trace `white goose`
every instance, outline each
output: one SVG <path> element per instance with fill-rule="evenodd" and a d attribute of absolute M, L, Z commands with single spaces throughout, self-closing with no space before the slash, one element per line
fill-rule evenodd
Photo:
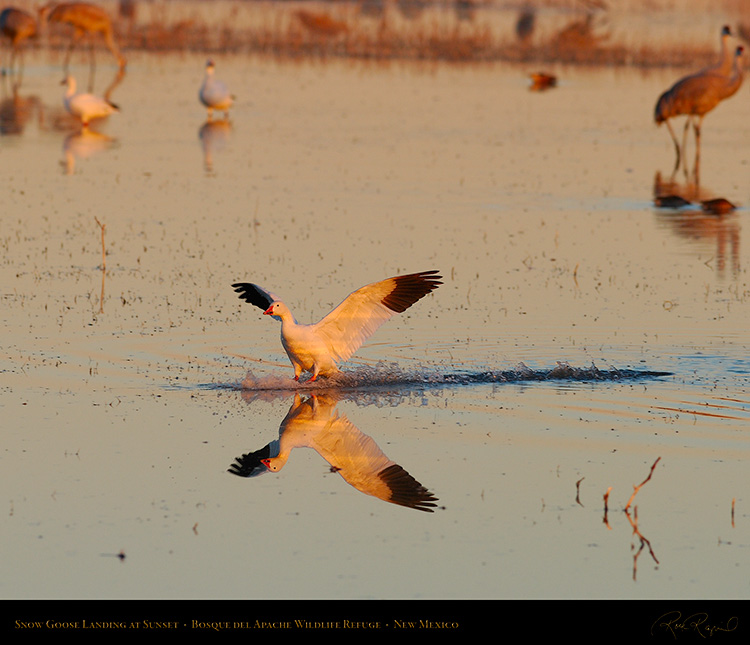
<path fill-rule="evenodd" d="M 68 112 L 75 117 L 80 120 L 84 128 L 88 127 L 90 121 L 96 119 L 105 118 L 111 114 L 119 111 L 118 106 L 103 98 L 87 93 L 76 93 L 76 82 L 74 77 L 68 75 L 62 82 L 66 89 L 63 101 L 65 107 Z"/>
<path fill-rule="evenodd" d="M 281 321 L 281 342 L 294 368 L 295 377 L 297 381 L 304 370 L 312 372 L 311 381 L 315 381 L 319 375 L 329 376 L 338 372 L 338 363 L 348 360 L 377 329 L 394 315 L 402 312 L 442 284 L 440 275 L 435 270 L 394 277 L 367 285 L 353 292 L 332 311 L 317 323 L 309 325 L 298 324 L 289 308 L 273 294 L 252 283 L 236 283 L 232 286 L 241 299 L 264 310 L 264 314 Z"/>
<path fill-rule="evenodd" d="M 234 98 L 229 91 L 225 83 L 214 77 L 215 67 L 213 61 L 208 60 L 205 69 L 206 73 L 199 92 L 199 98 L 201 102 L 207 109 L 208 115 L 208 119 L 211 120 L 214 110 L 224 111 L 226 119 L 228 116 L 229 110 L 233 104 Z"/>
<path fill-rule="evenodd" d="M 371 437 L 362 432 L 344 415 L 337 412 L 335 398 L 326 395 L 312 396 L 304 400 L 297 394 L 279 429 L 279 439 L 254 452 L 239 456 L 229 468 L 229 473 L 250 478 L 268 472 L 279 472 L 289 459 L 292 449 L 304 447 L 313 448 L 329 463 L 331 471 L 339 474 L 352 486 L 362 492 L 388 502 L 431 513 L 438 500 L 432 493 L 403 468 L 388 457 Z"/>

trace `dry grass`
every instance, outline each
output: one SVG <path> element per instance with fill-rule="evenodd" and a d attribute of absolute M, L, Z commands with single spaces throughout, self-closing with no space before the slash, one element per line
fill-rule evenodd
<path fill-rule="evenodd" d="M 651 66 L 690 66 L 714 57 L 718 46 L 718 19 L 734 25 L 736 33 L 750 33 L 750 3 L 745 0 L 691 0 L 689 10 L 676 8 L 669 0 L 575 0 L 530 0 L 508 3 L 491 0 L 456 0 L 452 3 L 424 0 L 366 0 L 355 2 L 290 2 L 263 0 L 118 0 L 100 0 L 114 18 L 122 49 L 162 52 L 247 53 L 284 59 L 339 58 L 381 61 L 404 60 L 467 62 L 478 61 L 526 62 L 535 64 L 564 63 Z M 54 32 L 39 45 L 61 50 L 67 42 L 59 32 Z M 521 21 L 525 4 L 534 5 L 534 10 Z M 705 22 L 695 20 L 703 12 Z"/>

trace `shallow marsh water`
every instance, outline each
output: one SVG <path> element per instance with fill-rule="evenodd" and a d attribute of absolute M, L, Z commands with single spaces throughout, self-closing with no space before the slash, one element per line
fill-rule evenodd
<path fill-rule="evenodd" d="M 650 121 L 654 102 L 676 73 L 562 69 L 560 87 L 545 93 L 529 93 L 524 68 L 504 66 L 276 64 L 256 59 L 217 58 L 217 71 L 238 97 L 230 122 L 207 126 L 197 95 L 204 61 L 200 57 L 138 55 L 111 96 L 122 111 L 97 127 L 102 137 L 72 143 L 60 117 L 59 69 L 31 60 L 18 99 L 29 99 L 32 113 L 18 133 L 0 138 L 4 186 L 1 244 L 3 354 L 0 360 L 4 569 L 0 594 L 6 598 L 737 598 L 750 592 L 748 512 L 748 252 L 742 242 L 746 208 L 722 217 L 652 207 L 655 176 L 670 176 L 674 153 L 668 135 Z M 434 514 L 389 504 L 352 488 L 312 449 L 295 449 L 282 472 L 244 479 L 226 472 L 235 459 L 275 440 L 296 393 L 308 398 L 310 387 L 293 384 L 275 324 L 235 298 L 230 283 L 249 279 L 284 295 L 301 321 L 315 320 L 356 287 L 397 273 L 440 268 L 446 284 L 386 326 L 357 354 L 333 393 L 335 409 L 440 499 Z M 747 87 L 705 120 L 701 166 L 702 191 L 748 203 Z M 622 508 L 659 458 L 655 470 L 626 515 Z M 102 92 L 114 70 L 100 64 L 96 90 Z M 105 224 L 106 270 L 102 271 L 101 228 Z"/>

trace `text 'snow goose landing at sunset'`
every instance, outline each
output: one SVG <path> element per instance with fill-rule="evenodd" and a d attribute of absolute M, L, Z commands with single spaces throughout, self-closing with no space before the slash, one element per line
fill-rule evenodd
<path fill-rule="evenodd" d="M 232 286 L 241 299 L 264 310 L 264 314 L 281 321 L 281 341 L 294 368 L 296 381 L 304 371 L 312 372 L 311 381 L 315 381 L 319 375 L 329 376 L 338 372 L 338 363 L 348 360 L 379 327 L 397 313 L 401 313 L 442 284 L 440 275 L 433 270 L 394 277 L 367 285 L 355 291 L 318 323 L 307 325 L 297 323 L 289 308 L 273 294 L 252 283 L 236 283 Z"/>

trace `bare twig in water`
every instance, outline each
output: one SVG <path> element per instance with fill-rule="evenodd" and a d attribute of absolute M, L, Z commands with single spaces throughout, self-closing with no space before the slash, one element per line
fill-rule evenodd
<path fill-rule="evenodd" d="M 576 501 L 579 505 L 583 506 L 583 505 L 580 501 L 580 486 L 581 482 L 586 478 L 584 477 L 583 477 L 576 481 Z"/>
<path fill-rule="evenodd" d="M 661 458 L 660 456 L 653 464 L 647 477 L 642 483 L 634 487 L 634 491 L 626 505 L 624 511 L 633 530 L 633 535 L 637 536 L 640 540 L 640 546 L 634 555 L 633 566 L 633 580 L 636 580 L 637 570 L 637 562 L 640 555 L 644 548 L 648 547 L 649 552 L 657 566 L 659 562 L 655 555 L 650 543 L 641 533 L 638 527 L 637 514 L 637 507 L 634 506 L 633 517 L 630 516 L 629 510 L 635 496 L 638 492 L 651 478 L 655 468 Z M 604 495 L 604 514 L 603 523 L 611 530 L 608 520 L 608 500 L 612 487 L 609 487 Z"/>
<path fill-rule="evenodd" d="M 100 306 L 99 313 L 103 313 L 103 307 L 105 288 L 106 262 L 106 257 L 105 234 L 106 224 L 102 224 L 95 215 L 95 220 L 101 231 L 102 259 L 101 270 L 102 274 L 102 278 L 100 300 Z"/>
<path fill-rule="evenodd" d="M 633 580 L 636 581 L 637 569 L 637 562 L 640 555 L 644 548 L 647 546 L 650 554 L 657 566 L 659 562 L 654 553 L 649 540 L 642 535 L 638 527 L 637 507 L 634 507 L 634 517 L 631 518 L 630 513 L 625 509 L 625 513 L 633 529 L 633 535 L 637 536 L 640 540 L 640 547 L 634 555 L 633 566 Z"/>
<path fill-rule="evenodd" d="M 639 485 L 634 487 L 634 491 L 626 505 L 624 510 L 627 512 L 634 498 L 641 488 L 650 480 L 656 466 L 662 457 L 658 457 L 655 461 L 650 470 L 649 474 L 645 480 Z"/>
<path fill-rule="evenodd" d="M 101 556 L 106 557 L 117 557 L 120 561 L 124 561 L 126 557 L 124 550 L 121 550 L 120 552 L 116 554 L 110 553 L 104 553 L 100 554 Z"/>
<path fill-rule="evenodd" d="M 609 525 L 608 518 L 608 501 L 609 495 L 613 487 L 609 487 L 605 493 L 603 498 L 604 500 L 604 513 L 603 522 L 610 531 L 612 526 Z"/>
<path fill-rule="evenodd" d="M 731 508 L 731 522 L 732 528 L 735 528 L 735 498 L 732 499 Z"/>
<path fill-rule="evenodd" d="M 102 224 L 95 215 L 95 220 L 101 231 L 102 256 L 102 269 L 106 268 L 106 260 L 105 239 L 105 234 L 106 224 Z"/>

